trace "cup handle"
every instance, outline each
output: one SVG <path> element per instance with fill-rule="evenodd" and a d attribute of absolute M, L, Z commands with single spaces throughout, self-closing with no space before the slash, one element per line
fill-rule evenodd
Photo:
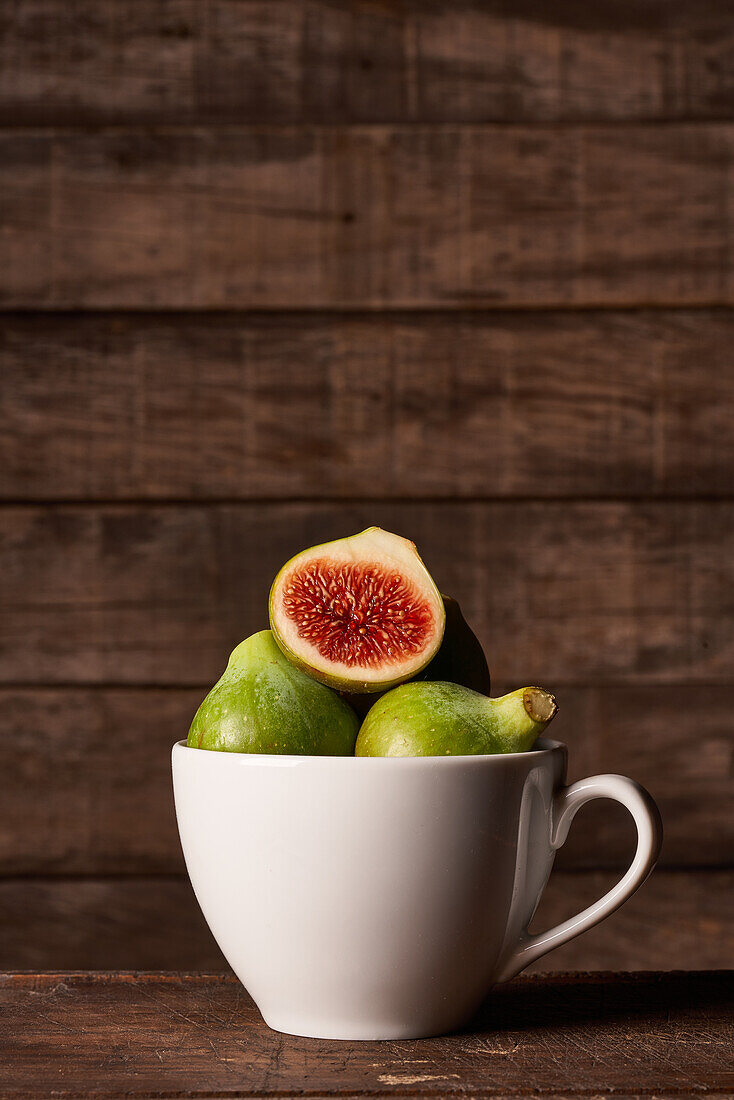
<path fill-rule="evenodd" d="M 623 804 L 633 817 L 637 830 L 637 849 L 628 870 L 616 885 L 592 905 L 546 932 L 534 936 L 524 932 L 517 947 L 506 959 L 497 980 L 504 981 L 516 975 L 532 962 L 597 924 L 614 912 L 642 885 L 656 862 L 662 843 L 662 822 L 657 806 L 646 790 L 630 779 L 620 775 L 604 774 L 586 778 L 558 791 L 554 797 L 551 822 L 551 846 L 556 851 L 566 840 L 572 820 L 581 806 L 596 798 L 611 798 Z"/>

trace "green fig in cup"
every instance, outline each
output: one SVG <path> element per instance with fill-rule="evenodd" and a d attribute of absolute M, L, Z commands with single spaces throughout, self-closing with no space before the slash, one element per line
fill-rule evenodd
<path fill-rule="evenodd" d="M 537 687 L 525 687 L 498 698 L 491 698 L 454 683 L 414 681 L 400 686 L 382 696 L 369 711 L 361 726 L 355 750 L 355 756 L 430 756 L 514 753 L 528 751 L 556 713 L 556 702 L 551 694 Z"/>
<path fill-rule="evenodd" d="M 189 747 L 229 752 L 298 755 L 352 755 L 359 724 L 357 717 L 348 705 L 333 691 L 296 668 L 281 652 L 270 631 L 266 630 L 255 634 L 241 642 L 232 653 L 225 672 L 203 701 L 192 722 L 187 741 Z"/>

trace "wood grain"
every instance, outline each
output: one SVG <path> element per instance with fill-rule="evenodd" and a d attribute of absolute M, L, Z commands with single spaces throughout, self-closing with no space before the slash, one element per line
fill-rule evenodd
<path fill-rule="evenodd" d="M 212 0 L 204 8 L 193 0 L 174 0 L 148 5 L 129 0 L 77 0 L 72 8 L 62 0 L 25 0 L 4 7 L 0 24 L 0 124 L 11 125 L 149 122 L 482 121 L 732 118 L 734 88 L 729 61 L 734 40 L 728 4 L 709 0 L 648 0 L 644 4 L 606 0 L 585 6 L 566 0 L 549 5 L 540 0 L 478 4 L 474 0 L 357 4 L 324 0 Z"/>
<path fill-rule="evenodd" d="M 8 721 L 1 767 L 8 777 L 6 809 L 0 823 L 0 869 L 12 874 L 45 873 L 111 874 L 184 871 L 175 821 L 170 770 L 170 749 L 175 741 L 185 736 L 199 700 L 200 692 L 134 691 L 41 691 L 0 691 Z"/>
<path fill-rule="evenodd" d="M 227 971 L 227 965 L 207 928 L 187 880 L 179 877 L 123 877 L 111 878 L 40 878 L 0 879 L 0 911 L 3 915 L 0 943 L 0 969 L 159 969 L 191 971 Z M 533 965 L 535 973 L 565 970 L 703 969 L 731 967 L 734 960 L 734 938 L 730 918 L 734 871 L 672 872 L 658 869 L 641 889 L 614 917 Z M 614 872 L 553 872 L 532 928 L 549 928 L 598 898 L 614 882 Z"/>
<path fill-rule="evenodd" d="M 4 261 L 0 274 L 0 306 L 7 308 L 304 308 L 445 308 L 732 304 L 731 125 L 702 124 L 658 126 L 473 126 L 253 127 L 0 133 L 0 178 L 4 199 L 0 217 Z"/>
<path fill-rule="evenodd" d="M 126 874 L 182 872 L 183 868 L 173 811 L 169 749 L 184 736 L 205 689 L 176 691 L 156 689 L 6 689 L 0 690 L 4 733 L 0 748 L 0 772 L 5 778 L 4 812 L 0 821 L 0 874 Z M 558 688 L 560 713 L 553 726 L 554 736 L 570 745 L 570 781 L 601 772 L 622 772 L 647 786 L 660 805 L 666 834 L 661 863 L 675 866 L 730 865 L 734 842 L 734 823 L 732 819 L 734 738 L 731 729 L 731 687 Z M 624 867 L 634 851 L 635 832 L 627 813 L 613 802 L 601 801 L 583 810 L 558 858 L 558 867 Z M 494 684 L 499 693 L 510 685 Z"/>
<path fill-rule="evenodd" d="M 148 969 L 226 971 L 230 970 L 206 925 L 187 878 L 176 876 L 120 876 L 96 878 L 0 878 L 0 911 L 2 915 L 2 935 L 0 939 L 0 969 L 50 969 Z"/>
<path fill-rule="evenodd" d="M 734 961 L 734 933 L 730 918 L 734 873 L 730 871 L 669 872 L 658 868 L 638 893 L 608 920 L 532 965 L 530 971 L 535 973 L 593 969 L 616 971 L 655 969 L 666 970 L 687 969 L 732 968 Z M 572 872 L 554 871 L 531 926 L 537 932 L 549 929 L 598 899 L 617 879 L 611 872 Z"/>
<path fill-rule="evenodd" d="M 0 407 L 0 495 L 7 499 L 193 499 L 478 497 L 730 495 L 734 453 L 734 376 L 730 368 L 734 313 L 707 310 L 674 312 L 302 316 L 298 315 L 10 315 L 0 319 L 3 395 Z"/>
<path fill-rule="evenodd" d="M 727 1092 L 734 1088 L 731 1048 L 734 1037 L 730 975 L 722 971 L 687 974 L 530 976 L 496 988 L 478 1016 L 459 1034 L 421 1041 L 341 1043 L 285 1036 L 269 1031 L 235 978 L 214 975 L 76 974 L 7 975 L 0 980 L 0 1005 L 4 1011 L 2 1096 L 127 1095 L 133 1081 L 136 1096 L 294 1096 L 407 1095 L 440 1096 L 709 1095 Z M 72 1046 L 74 1058 L 63 1056 Z"/>
<path fill-rule="evenodd" d="M 599 503 L 533 502 L 182 505 L 8 506 L 0 511 L 0 682 L 202 685 L 216 680 L 232 648 L 245 636 L 267 625 L 266 594 L 280 565 L 299 550 L 376 524 L 414 538 L 441 589 L 457 597 L 485 646 L 496 682 L 548 684 L 635 683 L 653 685 L 730 684 L 734 657 L 734 503 L 718 502 Z"/>

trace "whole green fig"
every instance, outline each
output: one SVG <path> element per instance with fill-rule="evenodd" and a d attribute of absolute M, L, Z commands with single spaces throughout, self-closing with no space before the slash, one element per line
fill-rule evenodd
<path fill-rule="evenodd" d="M 536 687 L 525 687 L 499 698 L 490 698 L 455 683 L 414 681 L 398 687 L 382 696 L 369 711 L 360 730 L 355 750 L 355 756 L 430 756 L 512 753 L 527 751 L 557 712 L 554 696 Z"/>
<path fill-rule="evenodd" d="M 192 722 L 187 741 L 189 747 L 229 752 L 298 755 L 344 756 L 353 754 L 359 723 L 352 709 L 331 689 L 317 682 L 291 664 L 278 647 L 270 630 L 264 630 L 242 641 L 232 653 L 226 671 L 201 704 Z"/>

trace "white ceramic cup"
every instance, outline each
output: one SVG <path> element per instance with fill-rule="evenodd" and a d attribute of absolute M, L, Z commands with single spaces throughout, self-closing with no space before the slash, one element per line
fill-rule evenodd
<path fill-rule="evenodd" d="M 512 977 L 534 960 L 601 921 L 619 907 L 644 881 L 658 856 L 662 835 L 659 813 L 649 794 L 627 777 L 600 774 L 565 787 L 566 749 L 562 744 L 540 740 L 537 750 L 518 754 L 458 757 L 366 758 L 250 755 L 198 750 L 179 742 L 172 751 L 177 820 L 188 871 L 200 906 L 222 952 L 273 1030 L 321 1038 L 374 1039 L 415 1038 L 452 1031 L 469 1019 L 494 984 Z M 579 807 L 596 797 L 618 800 L 631 812 L 638 830 L 637 850 L 627 873 L 601 900 L 544 934 L 526 932 L 548 879 L 554 858 Z"/>

